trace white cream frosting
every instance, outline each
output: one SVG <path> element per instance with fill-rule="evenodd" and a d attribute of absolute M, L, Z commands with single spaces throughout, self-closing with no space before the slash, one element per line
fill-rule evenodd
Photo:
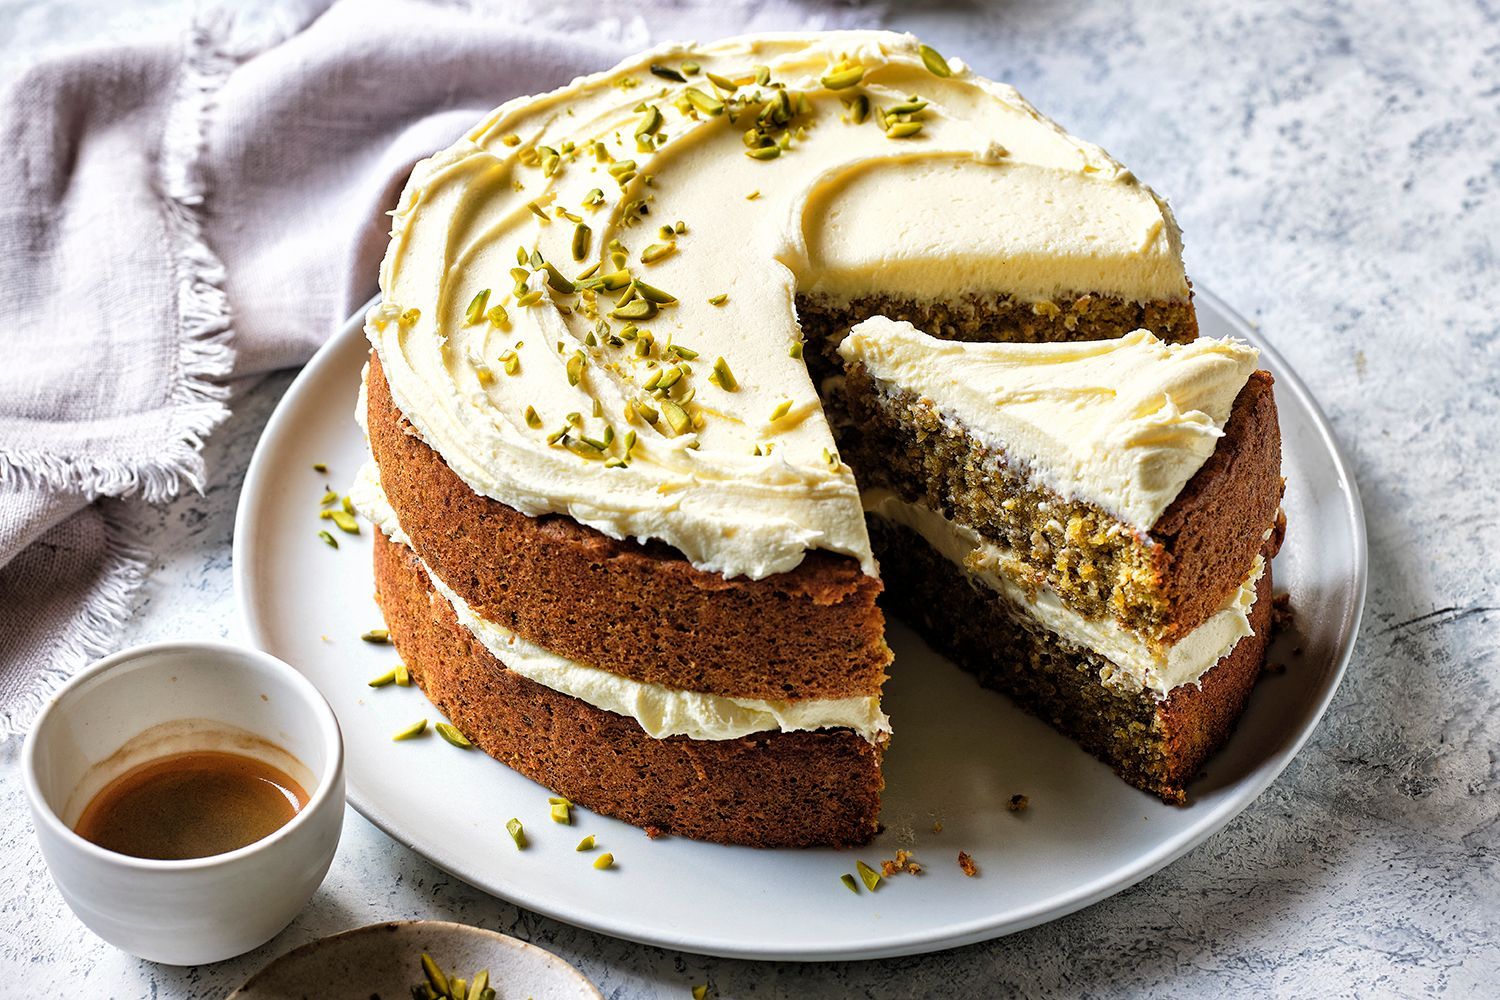
<path fill-rule="evenodd" d="M 805 366 L 796 356 L 795 291 L 930 297 L 985 290 L 1036 300 L 1071 291 L 1096 291 L 1138 300 L 1187 297 L 1178 229 L 1160 200 L 1099 148 L 1069 136 L 1008 87 L 982 79 L 954 58 L 950 78 L 926 70 L 913 37 L 879 32 L 746 36 L 701 47 L 667 45 L 545 95 L 505 103 L 455 145 L 418 164 L 401 198 L 381 274 L 383 301 L 366 324 L 396 402 L 421 436 L 471 488 L 529 514 L 564 513 L 615 538 L 664 539 L 700 569 L 754 579 L 795 568 L 810 547 L 850 554 L 875 574 L 854 478 L 834 456 L 834 440 Z M 581 295 L 556 293 L 530 264 L 525 288 L 542 292 L 538 304 L 522 308 L 509 271 L 534 250 L 572 280 L 593 263 L 611 271 L 606 245 L 617 238 L 628 248 L 628 270 L 677 299 L 637 326 L 698 353 L 671 396 L 704 422 L 681 433 L 626 413 L 626 401 L 646 399 L 654 369 L 625 346 L 588 343 L 595 324 Z M 766 162 L 748 157 L 742 140 L 761 104 L 730 117 L 682 109 L 687 89 L 714 98 L 709 72 L 741 82 L 736 97 L 777 92 L 753 82 L 757 64 L 808 104 L 793 120 L 788 151 Z M 842 100 L 863 93 L 879 108 L 891 108 L 916 93 L 927 101 L 919 135 L 893 140 L 871 119 L 856 125 Z M 607 468 L 564 447 L 585 438 L 624 461 L 626 432 L 637 435 L 625 466 Z M 845 56 L 866 70 L 859 86 L 831 91 L 819 81 Z M 635 137 L 644 106 L 659 109 L 665 142 L 643 153 Z M 508 323 L 466 322 L 467 306 L 484 289 L 508 314 Z M 561 209 L 591 228 L 584 261 L 573 260 L 575 224 Z M 653 63 L 678 72 L 691 60 L 702 68 L 679 83 L 651 74 Z M 707 377 L 722 356 L 738 384 L 733 391 Z M 658 242 L 676 249 L 657 263 L 642 263 L 642 253 Z M 630 159 L 636 175 L 620 185 L 609 168 Z M 630 203 L 645 203 L 650 214 L 627 226 Z M 680 219 L 687 231 L 664 239 L 656 229 Z M 598 292 L 600 313 L 613 310 L 618 292 Z M 580 352 L 586 363 L 570 380 L 567 362 Z M 577 413 L 566 440 L 548 442 Z M 551 174 L 542 146 L 560 154 Z M 605 317 L 616 334 L 628 321 Z"/>
<path fill-rule="evenodd" d="M 1248 618 L 1266 565 L 1258 554 L 1245 578 L 1223 607 L 1176 643 L 1163 647 L 1149 642 L 1111 618 L 1088 619 L 1067 606 L 1053 590 L 1031 581 L 1032 575 L 1018 558 L 1005 549 L 981 537 L 977 532 L 921 505 L 909 504 L 887 489 L 869 489 L 863 495 L 864 508 L 882 518 L 915 531 L 938 552 L 1069 643 L 1096 652 L 1115 666 L 1102 672 L 1102 681 L 1131 690 L 1149 689 L 1162 697 L 1180 685 L 1195 683 L 1244 637 L 1254 634 Z"/>
<path fill-rule="evenodd" d="M 681 735 L 700 740 L 736 739 L 756 732 L 850 728 L 872 743 L 890 730 L 888 718 L 881 712 L 879 697 L 782 701 L 730 697 L 672 689 L 658 684 L 635 681 L 555 654 L 482 617 L 428 567 L 424 567 L 435 591 L 451 605 L 459 622 L 507 668 L 524 677 L 603 710 L 633 718 L 650 737 L 659 738 Z M 367 461 L 348 492 L 357 509 L 395 543 L 411 545 L 382 489 L 374 461 Z"/>
<path fill-rule="evenodd" d="M 1008 460 L 1028 468 L 1035 480 L 1065 498 L 1090 502 L 1140 531 L 1148 531 L 1213 452 L 1236 397 L 1255 368 L 1259 351 L 1238 340 L 1203 338 L 1184 344 L 1166 344 L 1144 329 L 1115 340 L 1051 344 L 984 344 L 937 340 L 902 322 L 874 317 L 854 327 L 838 349 L 847 362 L 859 361 L 879 383 L 928 398 L 944 418 L 954 421 L 982 443 L 1004 450 Z"/>

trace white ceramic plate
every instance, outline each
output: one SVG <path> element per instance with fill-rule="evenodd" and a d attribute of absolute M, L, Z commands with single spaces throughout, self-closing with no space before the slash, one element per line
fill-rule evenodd
<path fill-rule="evenodd" d="M 228 1000 L 367 1000 L 371 998 L 408 999 L 411 986 L 424 981 L 420 956 L 426 951 L 444 972 L 468 979 L 485 970 L 500 1000 L 523 997 L 539 1000 L 602 1000 L 601 994 L 581 973 L 552 953 L 507 935 L 462 924 L 442 921 L 401 921 L 369 925 L 316 940 L 278 957 L 232 994 Z"/>
<path fill-rule="evenodd" d="M 364 682 L 395 664 L 394 650 L 361 642 L 358 635 L 382 622 L 372 595 L 369 525 L 334 552 L 316 538 L 318 501 L 327 483 L 342 493 L 362 460 L 363 440 L 351 414 L 367 345 L 356 317 L 320 351 L 293 383 L 263 434 L 244 485 L 234 539 L 235 582 L 241 611 L 252 641 L 308 674 L 335 707 L 347 741 L 347 798 L 374 824 L 450 873 L 484 890 L 557 919 L 636 941 L 702 953 L 768 959 L 855 959 L 931 951 L 1007 934 L 1085 907 L 1152 874 L 1221 828 L 1266 789 L 1308 737 L 1336 689 L 1351 651 L 1365 592 L 1366 539 L 1358 492 L 1325 420 L 1297 377 L 1248 325 L 1202 289 L 1196 299 L 1203 334 L 1240 336 L 1262 347 L 1262 364 L 1274 373 L 1283 439 L 1289 533 L 1274 567 L 1276 586 L 1292 593 L 1297 625 L 1271 652 L 1289 670 L 1262 680 L 1232 740 L 1191 788 L 1191 806 L 1171 808 L 1121 782 L 1103 765 L 1001 696 L 982 689 L 897 623 L 888 637 L 896 656 L 886 692 L 896 737 L 886 759 L 885 831 L 865 849 L 765 851 L 666 839 L 650 842 L 638 828 L 579 811 L 572 828 L 549 822 L 546 790 L 476 752 L 462 752 L 435 738 L 396 744 L 390 734 L 418 718 L 437 716 L 416 688 L 369 689 Z M 861 858 L 873 865 L 900 847 L 910 848 L 927 869 L 854 896 L 838 880 Z M 597 872 L 573 846 L 588 833 L 617 858 L 617 869 Z M 518 853 L 503 829 L 513 815 L 524 821 L 533 846 Z M 966 879 L 955 862 L 959 849 L 971 854 L 981 874 Z M 1029 796 L 1030 810 L 1017 814 L 1004 805 L 1014 792 Z M 328 476 L 312 471 L 313 462 L 327 462 Z"/>

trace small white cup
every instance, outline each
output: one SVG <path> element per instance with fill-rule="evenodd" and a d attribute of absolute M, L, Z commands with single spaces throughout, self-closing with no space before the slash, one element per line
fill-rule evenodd
<path fill-rule="evenodd" d="M 65 901 L 84 924 L 109 943 L 141 958 L 174 965 L 193 965 L 222 960 L 251 950 L 280 932 L 306 904 L 323 880 L 338 845 L 344 810 L 343 746 L 335 714 L 310 681 L 270 654 L 221 643 L 175 642 L 139 646 L 102 659 L 76 675 L 50 699 L 28 735 L 22 754 L 24 781 L 42 854 Z M 89 800 L 107 783 L 140 763 L 171 753 L 215 749 L 257 756 L 302 782 L 310 801 L 291 821 L 267 837 L 232 852 L 189 860 L 142 859 L 109 851 L 82 838 L 72 829 Z"/>

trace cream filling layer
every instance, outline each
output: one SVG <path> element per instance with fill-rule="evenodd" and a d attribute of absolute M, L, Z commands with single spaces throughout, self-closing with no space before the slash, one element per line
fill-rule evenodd
<path fill-rule="evenodd" d="M 1065 498 L 1090 502 L 1140 531 L 1149 531 L 1215 449 L 1236 398 L 1256 366 L 1259 351 L 1233 338 L 1201 338 L 1186 344 L 1167 344 L 1144 329 L 1116 339 L 1078 343 L 1013 344 L 940 341 L 907 324 L 878 316 L 855 326 L 838 348 L 845 361 L 861 363 L 881 385 L 918 394 L 983 443 L 1004 450 L 1008 460 L 1027 469 L 1038 482 Z"/>
<path fill-rule="evenodd" d="M 700 740 L 729 740 L 760 732 L 850 728 L 871 743 L 890 730 L 889 720 L 881 710 L 879 697 L 782 701 L 730 697 L 672 689 L 665 686 L 631 680 L 594 667 L 561 657 L 480 616 L 424 563 L 432 587 L 451 605 L 459 622 L 507 668 L 532 681 L 603 710 L 634 719 L 648 735 L 658 739 L 678 735 Z M 367 461 L 348 493 L 356 508 L 395 543 L 411 545 L 384 493 L 374 461 Z"/>
<path fill-rule="evenodd" d="M 869 489 L 861 496 L 865 510 L 885 520 L 912 529 L 942 555 L 1066 641 L 1104 656 L 1112 664 L 1101 671 L 1102 682 L 1133 691 L 1148 689 L 1163 697 L 1179 685 L 1195 683 L 1243 638 L 1253 634 L 1249 617 L 1265 567 L 1264 557 L 1257 555 L 1246 577 L 1221 610 L 1176 643 L 1161 649 L 1111 619 L 1089 619 L 1070 609 L 1054 591 L 1042 585 L 1022 585 L 1029 575 L 1020 560 L 1007 550 L 983 538 L 971 528 L 920 505 L 911 504 L 887 489 Z"/>
<path fill-rule="evenodd" d="M 970 291 L 1005 292 L 1030 300 L 1083 291 L 1146 300 L 1187 298 L 1178 227 L 1159 198 L 1098 147 L 1070 136 L 1007 86 L 985 79 L 954 58 L 949 77 L 932 74 L 911 35 L 862 31 L 745 36 L 703 46 L 665 45 L 554 91 L 503 104 L 455 144 L 416 165 L 395 212 L 380 279 L 383 300 L 366 322 L 396 403 L 423 439 L 471 489 L 530 515 L 564 513 L 615 538 L 662 539 L 702 570 L 755 579 L 793 569 L 813 547 L 851 556 L 876 573 L 850 468 L 828 457 L 837 448 L 799 350 L 796 291 L 943 298 Z M 785 151 L 747 157 L 744 136 L 766 109 L 788 120 Z M 918 134 L 892 139 L 876 119 L 851 110 L 855 99 L 921 116 Z M 672 297 L 627 303 L 624 271 Z M 846 57 L 864 69 L 857 86 L 834 87 L 824 81 Z M 689 370 L 663 389 L 683 412 L 668 409 L 656 393 L 665 365 Z M 590 273 L 609 283 L 584 295 L 571 282 Z M 654 336 L 655 349 L 638 354 L 640 331 Z M 662 353 L 669 343 L 690 349 L 692 357 Z M 710 377 L 719 358 L 733 380 Z"/>

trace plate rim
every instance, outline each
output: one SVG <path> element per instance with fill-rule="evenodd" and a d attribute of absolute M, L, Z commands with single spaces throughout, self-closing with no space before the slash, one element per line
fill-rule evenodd
<path fill-rule="evenodd" d="M 355 780 L 346 781 L 346 802 L 394 841 L 455 878 L 506 901 L 576 927 L 641 944 L 727 958 L 782 961 L 846 961 L 924 954 L 1006 936 L 1076 912 L 1145 880 L 1224 828 L 1253 804 L 1282 773 L 1316 731 L 1340 687 L 1356 646 L 1367 597 L 1368 541 L 1363 505 L 1353 470 L 1321 406 L 1288 362 L 1247 320 L 1209 289 L 1195 285 L 1194 298 L 1209 305 L 1241 336 L 1261 349 L 1262 367 L 1270 367 L 1281 391 L 1289 392 L 1310 416 L 1321 444 L 1330 456 L 1351 536 L 1355 586 L 1338 625 L 1341 649 L 1311 718 L 1293 738 L 1261 761 L 1235 792 L 1214 811 L 1115 871 L 1000 919 L 979 918 L 962 925 L 944 925 L 923 933 L 894 933 L 860 948 L 809 943 L 795 949 L 759 948 L 736 941 L 644 929 L 624 918 L 571 906 L 529 892 L 501 886 L 435 846 L 415 844 L 403 831 L 406 825 L 364 794 Z M 349 339 L 362 336 L 364 315 L 380 299 L 377 294 L 352 314 L 318 350 L 288 386 L 263 429 L 246 470 L 236 510 L 231 554 L 236 610 L 251 644 L 270 653 L 265 626 L 253 610 L 247 555 L 255 545 L 254 505 L 271 473 L 268 442 L 278 439 L 291 424 L 289 401 L 315 381 Z"/>

